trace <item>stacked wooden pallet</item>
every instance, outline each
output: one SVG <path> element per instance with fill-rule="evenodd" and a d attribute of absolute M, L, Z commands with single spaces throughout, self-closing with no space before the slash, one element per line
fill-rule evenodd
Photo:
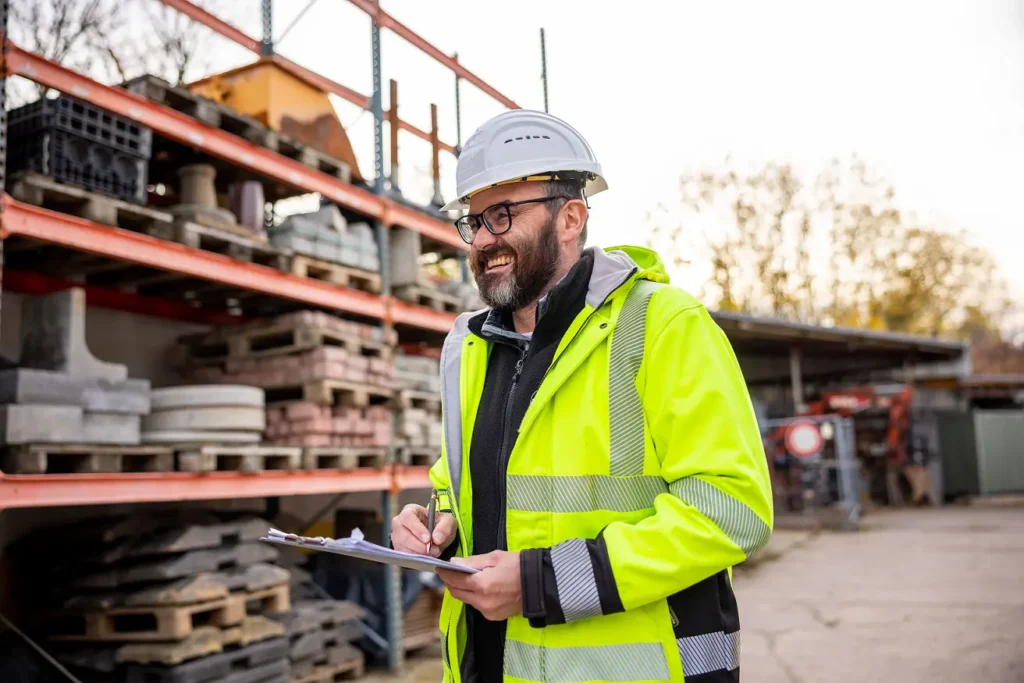
<path fill-rule="evenodd" d="M 196 381 L 242 383 L 264 388 L 266 400 L 265 445 L 301 449 L 301 465 L 308 469 L 345 469 L 383 466 L 391 440 L 390 411 L 386 404 L 391 399 L 394 374 L 392 351 L 395 336 L 377 328 L 340 319 L 321 312 L 299 312 L 235 328 L 223 328 L 209 334 L 182 338 L 179 356 L 186 372 Z"/>
<path fill-rule="evenodd" d="M 290 610 L 289 571 L 268 563 L 277 559 L 277 551 L 257 541 L 269 526 L 263 519 L 251 518 L 225 520 L 193 510 L 183 516 L 157 514 L 104 520 L 44 530 L 23 542 L 19 551 L 29 553 L 36 572 L 27 576 L 29 593 L 51 600 L 45 608 L 33 607 L 39 634 L 50 642 L 57 657 L 85 679 L 109 681 L 225 681 L 243 683 L 288 681 L 289 668 L 285 627 L 267 617 Z"/>

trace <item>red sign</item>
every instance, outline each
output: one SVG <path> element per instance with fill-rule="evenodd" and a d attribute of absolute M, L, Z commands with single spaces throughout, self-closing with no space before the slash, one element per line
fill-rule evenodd
<path fill-rule="evenodd" d="M 809 458 L 817 456 L 822 451 L 823 441 L 818 425 L 814 422 L 809 420 L 799 420 L 793 422 L 787 427 L 785 435 L 785 443 L 787 451 L 799 458 Z"/>

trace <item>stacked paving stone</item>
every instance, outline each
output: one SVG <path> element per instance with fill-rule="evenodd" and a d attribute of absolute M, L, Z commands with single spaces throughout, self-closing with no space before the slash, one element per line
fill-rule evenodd
<path fill-rule="evenodd" d="M 150 386 L 148 380 L 128 379 L 126 366 L 97 360 L 90 352 L 85 341 L 85 294 L 81 288 L 73 288 L 52 295 L 24 298 L 22 311 L 21 358 L 19 367 L 0 372 L 0 442 L 6 446 L 4 469 L 9 472 L 90 471 L 121 471 L 125 469 L 166 469 L 167 460 L 154 451 L 119 448 L 140 444 L 140 420 L 150 409 Z M 144 456 L 142 463 L 126 464 L 131 455 Z M 61 460 L 62 468 L 53 467 L 57 460 Z"/>
<path fill-rule="evenodd" d="M 256 540 L 270 527 L 266 521 L 249 517 L 225 521 L 206 512 L 193 510 L 173 515 L 154 514 L 92 521 L 44 531 L 30 537 L 16 549 L 35 570 L 23 574 L 36 584 L 25 586 L 25 594 L 34 595 L 31 611 L 38 616 L 40 635 L 49 640 L 56 656 L 84 680 L 119 682 L 161 681 L 250 683 L 287 681 L 290 668 L 285 628 L 269 617 L 290 610 L 289 571 L 271 564 L 278 556 L 277 550 Z"/>
<path fill-rule="evenodd" d="M 326 205 L 315 212 L 291 215 L 280 224 L 269 231 L 271 243 L 277 247 L 287 249 L 299 254 L 378 273 L 380 269 L 379 248 L 372 229 L 367 223 L 349 224 L 336 206 Z"/>
<path fill-rule="evenodd" d="M 367 611 L 353 602 L 329 600 L 307 600 L 295 603 L 289 612 L 275 615 L 274 619 L 285 626 L 290 645 L 291 680 L 307 683 L 362 677 L 364 669 L 364 655 L 354 644 L 363 637 L 360 621 L 367 616 Z"/>
<path fill-rule="evenodd" d="M 154 389 L 151 393 L 151 413 L 143 421 L 143 441 L 156 443 L 259 443 L 265 426 L 264 391 L 258 387 L 231 385 L 193 385 Z"/>
<path fill-rule="evenodd" d="M 207 335 L 184 337 L 181 342 L 187 374 L 196 381 L 245 384 L 264 388 L 266 403 L 264 445 L 302 448 L 302 466 L 308 469 L 344 469 L 382 465 L 391 441 L 390 411 L 385 404 L 391 397 L 395 371 L 392 357 L 393 333 L 386 334 L 379 328 L 348 321 L 320 312 L 306 311 L 233 328 L 223 328 Z"/>
<path fill-rule="evenodd" d="M 430 465 L 440 457 L 442 431 L 440 409 L 440 392 L 439 361 L 425 356 L 400 355 L 395 358 L 395 373 L 396 397 L 394 414 L 396 455 L 399 462 L 408 465 Z"/>

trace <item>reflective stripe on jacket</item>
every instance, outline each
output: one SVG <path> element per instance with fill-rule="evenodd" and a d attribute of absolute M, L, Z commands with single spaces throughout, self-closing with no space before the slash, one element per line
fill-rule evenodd
<path fill-rule="evenodd" d="M 588 681 L 683 681 L 701 683 L 738 680 L 739 624 L 730 571 L 764 544 L 772 531 L 773 515 L 767 465 L 747 388 L 728 339 L 698 301 L 668 283 L 658 255 L 644 248 L 622 247 L 596 252 L 585 305 L 560 342 L 553 361 L 525 415 L 507 465 L 505 522 L 508 550 L 548 549 L 560 619 L 542 624 L 519 615 L 508 620 L 504 658 L 504 680 L 573 683 Z M 444 445 L 441 458 L 431 469 L 432 484 L 458 520 L 458 555 L 472 555 L 473 521 L 469 450 L 491 344 L 469 331 L 470 313 L 460 316 L 444 343 L 441 364 Z M 463 605 L 446 592 L 440 620 L 446 681 L 460 681 L 459 663 L 466 639 Z"/>

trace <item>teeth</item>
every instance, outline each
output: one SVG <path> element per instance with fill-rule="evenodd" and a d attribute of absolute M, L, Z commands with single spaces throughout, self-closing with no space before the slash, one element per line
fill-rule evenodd
<path fill-rule="evenodd" d="M 490 268 L 503 265 L 511 264 L 513 260 L 510 255 L 504 255 L 493 258 L 487 261 L 487 267 Z"/>

